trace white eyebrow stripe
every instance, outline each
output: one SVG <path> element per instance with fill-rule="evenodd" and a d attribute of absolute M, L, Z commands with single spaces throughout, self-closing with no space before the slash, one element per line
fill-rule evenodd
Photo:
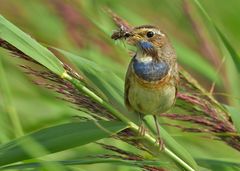
<path fill-rule="evenodd" d="M 156 33 L 162 36 L 165 36 L 165 34 L 161 33 L 163 32 L 157 31 Z"/>
<path fill-rule="evenodd" d="M 165 34 L 164 34 L 158 30 L 154 29 L 150 29 L 150 31 L 154 31 L 153 32 L 162 36 L 165 36 Z"/>

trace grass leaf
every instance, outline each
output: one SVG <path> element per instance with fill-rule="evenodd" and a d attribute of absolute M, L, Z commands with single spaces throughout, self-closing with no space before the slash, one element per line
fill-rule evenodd
<path fill-rule="evenodd" d="M 60 60 L 52 53 L 46 48 L 41 45 L 36 41 L 29 36 L 7 20 L 2 16 L 0 14 L 0 38 L 6 41 L 27 55 L 47 68 L 56 74 L 60 76 L 65 72 L 65 70 L 62 65 Z"/>
<path fill-rule="evenodd" d="M 82 159 L 74 160 L 56 161 L 59 163 L 63 165 L 70 166 L 78 165 L 95 164 L 99 164 L 104 163 L 118 165 L 122 165 L 136 167 L 147 165 L 150 166 L 164 166 L 166 167 L 168 163 L 167 162 L 151 161 L 146 160 L 140 161 L 130 160 L 112 159 L 107 159 L 101 158 L 103 159 L 95 158 L 86 158 Z M 46 162 L 42 161 L 44 162 L 39 163 L 39 162 L 28 163 L 22 164 L 17 164 L 4 167 L 0 168 L 3 170 L 8 169 L 23 169 L 36 168 L 34 169 L 41 167 L 42 163 L 52 163 L 52 161 Z"/>
<path fill-rule="evenodd" d="M 87 78 L 92 81 L 92 83 L 102 90 L 102 91 L 106 96 L 116 100 L 120 103 L 123 102 L 123 88 L 124 84 L 122 79 L 120 78 L 108 68 L 102 66 L 94 62 L 87 59 L 70 53 L 62 50 L 58 50 L 63 54 L 77 66 L 83 73 L 86 77 Z"/>
<path fill-rule="evenodd" d="M 202 166 L 213 170 L 230 171 L 238 171 L 240 168 L 240 164 L 239 160 L 235 159 L 236 160 L 230 159 L 209 159 L 201 158 L 197 158 L 196 161 Z"/>
<path fill-rule="evenodd" d="M 240 57 L 232 46 L 229 41 L 226 37 L 220 30 L 213 21 L 201 4 L 198 0 L 194 0 L 195 3 L 199 8 L 201 10 L 205 17 L 208 21 L 213 27 L 215 29 L 223 44 L 230 54 L 232 58 L 232 59 L 234 62 L 235 66 L 240 74 Z"/>
<path fill-rule="evenodd" d="M 89 122 L 69 123 L 55 126 L 43 129 L 33 133 L 14 140 L 0 146 L 0 166 L 24 160 L 34 158 L 22 148 L 26 148 L 26 146 L 32 150 L 31 145 L 33 140 L 50 153 L 53 153 L 69 149 L 75 147 L 87 144 L 109 136 L 127 127 L 124 123 L 117 121 L 112 121 L 110 122 L 106 121 L 102 121 L 98 122 L 88 121 Z M 40 153 L 36 155 L 36 152 L 34 157 L 39 157 L 47 154 Z"/>
<path fill-rule="evenodd" d="M 218 34 L 226 48 L 230 54 L 233 60 L 235 65 L 238 72 L 240 73 L 240 57 L 232 46 L 229 41 L 225 36 L 215 24 L 214 26 Z"/>

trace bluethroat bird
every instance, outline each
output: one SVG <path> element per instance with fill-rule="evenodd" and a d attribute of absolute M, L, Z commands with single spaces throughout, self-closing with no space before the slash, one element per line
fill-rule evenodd
<path fill-rule="evenodd" d="M 157 116 L 162 113 L 170 109 L 174 104 L 176 99 L 178 76 L 178 71 L 176 59 L 176 54 L 174 49 L 169 41 L 168 36 L 157 27 L 149 25 L 144 25 L 134 28 L 128 32 L 119 32 L 118 34 L 114 33 L 112 37 L 115 39 L 124 38 L 128 44 L 132 45 L 136 47 L 136 51 L 128 67 L 125 79 L 125 104 L 129 109 L 133 110 L 138 113 L 140 118 L 140 122 L 139 133 L 143 135 L 145 134 L 145 129 L 143 123 L 143 117 L 146 115 L 153 115 L 157 131 L 157 140 L 161 149 L 163 149 L 164 145 L 163 141 L 160 136 L 159 124 L 157 120 Z"/>

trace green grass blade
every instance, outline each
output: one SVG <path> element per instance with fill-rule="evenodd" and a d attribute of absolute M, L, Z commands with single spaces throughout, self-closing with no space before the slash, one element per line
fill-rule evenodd
<path fill-rule="evenodd" d="M 236 160 L 232 159 L 210 159 L 200 158 L 196 158 L 196 160 L 199 164 L 200 165 L 204 167 L 208 168 L 215 171 L 215 170 L 228 171 L 236 171 L 240 170 L 240 164 L 239 160 L 235 159 Z"/>
<path fill-rule="evenodd" d="M 232 58 L 232 59 L 234 62 L 235 66 L 239 73 L 240 73 L 240 57 L 232 46 L 229 41 L 226 37 L 220 30 L 213 21 L 201 4 L 198 0 L 194 0 L 195 4 L 197 5 L 204 15 L 205 17 L 208 21 L 213 27 L 215 29 L 223 44 L 230 54 Z"/>
<path fill-rule="evenodd" d="M 23 150 L 22 146 L 29 146 L 30 149 L 32 140 L 33 140 L 44 148 L 50 153 L 53 153 L 69 149 L 75 147 L 87 144 L 109 136 L 127 127 L 124 123 L 116 121 L 110 121 L 112 122 L 104 121 L 99 122 L 87 121 L 89 122 L 69 123 L 55 126 L 43 129 L 33 133 L 14 140 L 8 143 L 4 144 L 0 146 L 0 166 L 32 158 L 25 150 Z M 35 152 L 35 157 L 40 157 L 44 155 L 42 152 L 38 156 Z"/>
<path fill-rule="evenodd" d="M 216 25 L 214 25 L 215 29 L 217 32 L 219 36 L 226 48 L 230 54 L 237 70 L 240 74 L 240 57 L 232 46 L 229 41 L 225 36 Z"/>
<path fill-rule="evenodd" d="M 8 42 L 15 47 L 20 50 L 27 55 L 47 68 L 56 74 L 61 76 L 65 71 L 65 70 L 62 65 L 60 60 L 52 53 L 46 48 L 41 45 L 36 41 L 29 36 L 7 20 L 2 16 L 0 14 L 0 38 Z"/>
<path fill-rule="evenodd" d="M 162 167 L 160 166 L 167 167 L 169 163 L 165 162 L 154 161 L 144 160 L 141 161 L 129 160 L 113 159 L 109 158 L 111 159 L 88 158 L 84 158 L 84 159 L 73 160 L 57 161 L 59 163 L 63 165 L 70 166 L 78 165 L 95 164 L 107 163 L 108 164 L 120 165 L 136 167 L 140 167 L 146 165 L 151 166 L 155 166 Z M 2 167 L 1 170 L 12 169 L 23 169 L 36 168 L 34 169 L 41 167 L 41 164 L 44 163 L 52 163 L 52 161 L 48 161 L 50 162 L 40 162 L 42 163 L 36 162 L 23 164 L 9 165 L 11 166 Z"/>
<path fill-rule="evenodd" d="M 81 74 L 85 76 L 84 78 L 89 86 L 95 90 L 101 97 L 107 101 L 109 101 L 116 107 L 120 110 L 126 113 L 127 112 L 123 102 L 123 96 L 124 92 L 123 88 L 124 86 L 124 82 L 122 78 L 120 77 L 109 68 L 100 64 L 80 56 L 71 53 L 60 49 L 56 49 L 75 65 L 80 70 Z"/>

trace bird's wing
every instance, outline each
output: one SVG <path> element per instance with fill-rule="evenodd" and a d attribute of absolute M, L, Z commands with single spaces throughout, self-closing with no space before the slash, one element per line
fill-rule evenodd
<path fill-rule="evenodd" d="M 178 85 L 180 81 L 178 70 L 178 65 L 176 62 L 175 67 L 174 73 L 175 72 L 174 74 L 173 72 L 175 83 L 175 98 L 176 96 L 177 98 L 178 90 Z M 176 98 L 175 99 L 176 102 Z"/>
<path fill-rule="evenodd" d="M 124 93 L 124 100 L 125 104 L 128 109 L 131 109 L 131 107 L 128 97 L 130 85 L 130 80 L 132 72 L 131 69 L 132 62 L 129 63 L 131 64 L 129 64 L 127 72 L 125 76 L 125 80 Z"/>

